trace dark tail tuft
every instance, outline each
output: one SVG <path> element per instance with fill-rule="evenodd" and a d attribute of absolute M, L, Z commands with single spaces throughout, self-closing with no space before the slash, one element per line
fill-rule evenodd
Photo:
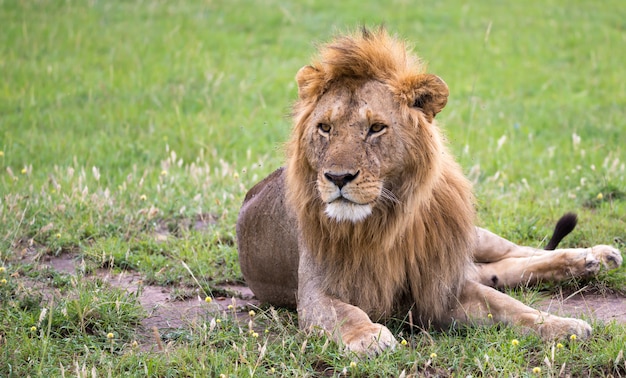
<path fill-rule="evenodd" d="M 555 227 L 552 237 L 546 246 L 544 250 L 554 250 L 558 245 L 562 239 L 566 236 L 576 227 L 577 223 L 577 214 L 569 212 L 562 216 L 558 221 Z"/>

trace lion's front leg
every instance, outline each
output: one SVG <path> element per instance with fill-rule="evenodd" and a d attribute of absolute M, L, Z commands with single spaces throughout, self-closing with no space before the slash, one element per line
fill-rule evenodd
<path fill-rule="evenodd" d="M 298 309 L 300 327 L 304 329 L 321 329 L 346 349 L 360 355 L 376 355 L 387 349 L 395 348 L 397 341 L 389 329 L 381 324 L 372 322 L 365 312 L 355 306 L 333 299 L 323 297 L 311 302 L 302 301 Z"/>
<path fill-rule="evenodd" d="M 321 283 L 322 277 L 319 273 L 316 264 L 311 261 L 306 262 L 306 256 L 301 256 L 298 278 L 298 309 L 299 325 L 301 329 L 310 330 L 321 330 L 327 334 L 346 349 L 360 355 L 376 355 L 387 349 L 394 349 L 397 344 L 396 339 L 388 328 L 381 324 L 372 322 L 368 315 L 361 309 L 325 294 L 321 289 Z"/>
<path fill-rule="evenodd" d="M 544 340 L 551 340 L 568 337 L 574 335 L 581 338 L 585 338 L 591 335 L 592 329 L 588 323 L 580 319 L 558 317 L 532 308 L 511 297 L 492 288 L 473 281 L 467 281 L 462 291 L 458 306 L 454 311 L 453 317 L 462 323 L 481 324 L 496 322 L 524 327 L 536 331 Z"/>

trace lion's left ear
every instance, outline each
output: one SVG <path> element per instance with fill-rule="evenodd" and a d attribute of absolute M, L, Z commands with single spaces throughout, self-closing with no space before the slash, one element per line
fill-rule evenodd
<path fill-rule="evenodd" d="M 438 76 L 431 74 L 421 74 L 408 79 L 403 86 L 407 89 L 404 94 L 409 106 L 422 110 L 429 121 L 432 121 L 437 114 L 444 108 L 447 102 L 449 91 L 447 84 Z"/>

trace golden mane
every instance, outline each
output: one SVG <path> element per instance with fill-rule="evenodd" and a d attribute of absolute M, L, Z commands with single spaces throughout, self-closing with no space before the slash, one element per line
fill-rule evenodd
<path fill-rule="evenodd" d="M 346 79 L 356 80 L 361 79 L 372 79 L 387 83 L 395 82 L 405 77 L 425 72 L 421 59 L 407 53 L 407 45 L 402 41 L 391 37 L 382 29 L 372 32 L 364 28 L 361 34 L 342 36 L 330 43 L 321 47 L 319 53 L 319 57 L 310 65 L 320 74 L 308 82 L 306 86 L 300 88 L 300 92 L 305 91 L 305 97 L 322 94 L 329 85 L 334 81 Z"/>
<path fill-rule="evenodd" d="M 358 34 L 338 38 L 320 49 L 320 57 L 310 66 L 304 68 L 298 73 L 299 99 L 294 106 L 294 129 L 289 143 L 286 177 L 286 194 L 288 203 L 295 211 L 302 237 L 301 244 L 326 268 L 324 285 L 326 292 L 361 308 L 372 317 L 387 318 L 407 309 L 398 307 L 400 303 L 419 303 L 420 307 L 412 311 L 422 323 L 444 323 L 466 277 L 475 237 L 474 214 L 470 184 L 446 149 L 441 133 L 432 118 L 447 100 L 447 85 L 444 93 L 434 92 L 429 84 L 440 79 L 424 74 L 421 60 L 408 52 L 405 43 L 389 36 L 382 28 L 372 32 L 365 30 Z M 391 161 L 386 163 L 403 167 L 400 181 L 388 183 L 397 201 L 378 201 L 370 216 L 361 222 L 337 222 L 326 216 L 315 185 L 317 173 L 306 158 L 311 152 L 303 137 L 310 126 L 308 121 L 319 99 L 334 85 L 359 86 L 366 81 L 379 81 L 387 86 L 400 106 L 403 123 L 398 130 L 410 154 L 409 161 Z M 416 112 L 409 107 L 420 108 L 424 111 Z M 422 102 L 425 92 L 428 102 Z M 357 270 L 368 274 L 356 274 Z"/>

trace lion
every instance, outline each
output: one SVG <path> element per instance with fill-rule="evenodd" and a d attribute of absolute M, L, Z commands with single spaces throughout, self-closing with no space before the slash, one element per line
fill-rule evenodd
<path fill-rule="evenodd" d="M 300 329 L 322 330 L 347 350 L 371 356 L 396 346 L 397 340 L 383 322 L 392 318 L 406 319 L 410 310 L 414 325 L 444 327 L 454 324 L 500 323 L 517 325 L 535 331 L 546 340 L 572 335 L 587 337 L 593 332 L 587 321 L 560 317 L 530 308 L 496 288 L 597 274 L 601 267 L 616 268 L 622 264 L 621 252 L 609 245 L 549 251 L 519 246 L 477 226 L 472 186 L 450 152 L 434 117 L 447 105 L 448 86 L 440 77 L 425 72 L 423 61 L 411 53 L 405 42 L 380 28 L 339 36 L 319 49 L 319 58 L 297 72 L 298 98 L 293 107 L 293 130 L 287 145 L 287 163 L 251 189 L 246 196 L 237 221 L 237 239 L 241 270 L 247 283 L 260 301 L 297 310 Z"/>

